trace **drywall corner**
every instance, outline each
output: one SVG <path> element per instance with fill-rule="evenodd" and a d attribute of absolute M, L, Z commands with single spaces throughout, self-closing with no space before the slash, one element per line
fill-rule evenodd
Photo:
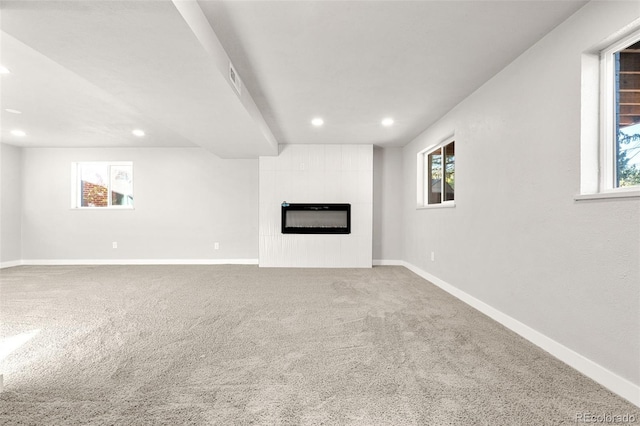
<path fill-rule="evenodd" d="M 22 149 L 18 147 L 5 144 L 0 144 L 0 264 L 3 267 L 15 266 L 21 260 L 22 252 L 22 240 L 21 236 L 22 224 L 21 213 L 22 215 Z"/>

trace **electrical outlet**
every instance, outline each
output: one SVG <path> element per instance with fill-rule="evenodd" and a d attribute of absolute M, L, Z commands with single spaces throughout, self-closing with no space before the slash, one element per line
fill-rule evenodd
<path fill-rule="evenodd" d="M 112 247 L 113 249 L 117 249 L 118 247 L 118 243 L 116 242 L 112 242 Z"/>
<path fill-rule="evenodd" d="M 432 251 L 431 254 L 431 261 L 434 261 L 435 259 L 435 252 Z"/>
<path fill-rule="evenodd" d="M 218 242 L 215 242 L 214 245 L 214 250 L 219 250 L 220 247 Z"/>

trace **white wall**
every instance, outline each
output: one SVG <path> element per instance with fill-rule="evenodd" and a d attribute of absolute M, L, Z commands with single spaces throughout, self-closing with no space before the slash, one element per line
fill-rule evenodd
<path fill-rule="evenodd" d="M 397 263 L 403 258 L 402 251 L 402 210 L 403 184 L 402 180 L 403 176 L 403 152 L 401 147 L 387 148 L 374 147 L 373 156 L 374 163 L 373 170 L 373 257 L 374 263 Z"/>
<path fill-rule="evenodd" d="M 257 259 L 258 160 L 223 160 L 200 148 L 64 149 L 24 148 L 23 153 L 23 257 L 25 261 L 106 260 L 118 259 L 169 260 Z M 70 181 L 71 163 L 77 161 L 108 161 L 134 161 L 134 210 L 93 210 L 71 209 Z M 219 242 L 219 250 L 214 250 L 214 242 Z M 114 241 L 118 243 L 118 249 L 111 248 Z"/>
<path fill-rule="evenodd" d="M 0 144 L 0 255 L 0 266 L 9 266 L 21 260 L 21 253 L 22 249 L 21 238 L 22 181 L 21 173 L 22 153 L 21 148 L 4 144 Z"/>
<path fill-rule="evenodd" d="M 280 154 L 276 157 L 260 157 L 260 224 L 259 231 L 260 245 L 259 252 L 260 266 L 273 267 L 372 267 L 373 145 L 280 145 Z M 306 235 L 281 233 L 281 204 L 285 201 L 292 203 L 351 203 L 351 235 Z"/>
<path fill-rule="evenodd" d="M 404 224 L 404 249 L 408 262 L 530 327 L 636 385 L 640 384 L 640 199 L 573 201 L 580 188 L 580 168 L 581 54 L 640 16 L 640 2 L 591 2 L 553 31 L 407 146 L 404 150 L 405 185 Z M 456 144 L 456 208 L 416 210 L 416 153 L 454 132 Z M 430 251 L 435 252 L 435 261 L 430 260 Z"/>

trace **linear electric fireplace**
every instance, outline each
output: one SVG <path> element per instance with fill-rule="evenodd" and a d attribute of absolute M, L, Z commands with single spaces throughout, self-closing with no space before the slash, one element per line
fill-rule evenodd
<path fill-rule="evenodd" d="M 350 234 L 351 208 L 350 204 L 291 204 L 286 202 L 282 204 L 282 234 Z"/>

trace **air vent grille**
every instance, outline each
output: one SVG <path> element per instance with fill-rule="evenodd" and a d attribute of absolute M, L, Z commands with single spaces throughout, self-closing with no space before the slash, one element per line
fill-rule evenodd
<path fill-rule="evenodd" d="M 239 76 L 231 63 L 229 63 L 229 79 L 239 95 L 241 95 L 241 82 Z"/>

